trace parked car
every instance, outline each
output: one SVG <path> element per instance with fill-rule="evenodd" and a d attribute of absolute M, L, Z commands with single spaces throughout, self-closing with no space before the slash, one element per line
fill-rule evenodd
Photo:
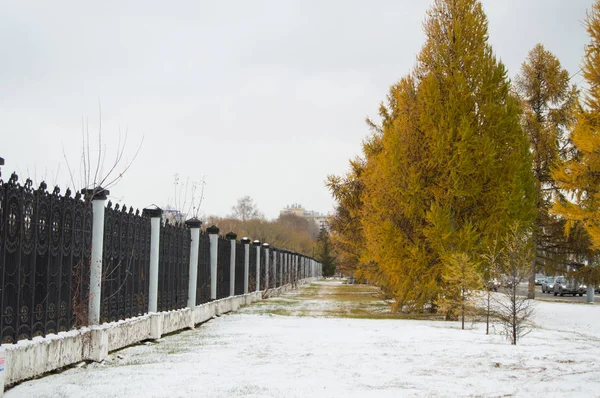
<path fill-rule="evenodd" d="M 488 281 L 487 286 L 488 290 L 490 290 L 496 292 L 498 291 L 500 284 L 500 282 L 495 278 L 493 278 Z"/>
<path fill-rule="evenodd" d="M 535 274 L 535 285 L 542 285 L 542 282 L 546 279 L 545 275 L 541 274 Z"/>
<path fill-rule="evenodd" d="M 502 286 L 509 289 L 509 288 L 513 287 L 514 284 L 518 283 L 518 279 L 515 277 L 507 276 L 503 276 L 502 279 Z"/>
<path fill-rule="evenodd" d="M 584 285 L 579 283 L 573 279 L 567 279 L 563 277 L 558 277 L 555 281 L 553 289 L 554 296 L 558 295 L 563 296 L 566 294 L 571 294 L 574 296 L 578 294 L 581 296 L 586 292 L 587 287 Z"/>
<path fill-rule="evenodd" d="M 551 276 L 547 276 L 544 281 L 543 279 L 541 286 L 543 294 L 544 293 L 552 293 L 553 291 L 554 282 L 556 278 L 557 277 Z"/>

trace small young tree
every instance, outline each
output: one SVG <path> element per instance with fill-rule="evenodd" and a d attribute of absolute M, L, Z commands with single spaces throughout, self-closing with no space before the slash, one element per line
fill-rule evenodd
<path fill-rule="evenodd" d="M 518 294 L 518 287 L 520 283 L 528 280 L 531 262 L 534 252 L 530 231 L 521 229 L 518 224 L 514 224 L 504 238 L 503 247 L 500 257 L 500 269 L 507 279 L 502 289 L 502 295 L 497 301 L 497 310 L 496 315 L 505 335 L 512 345 L 516 345 L 519 339 L 530 332 L 529 321 L 533 313 L 532 300 Z"/>
<path fill-rule="evenodd" d="M 444 268 L 442 274 L 442 279 L 445 284 L 444 294 L 441 298 L 437 300 L 438 309 L 446 314 L 446 319 L 451 320 L 461 319 L 461 326 L 464 330 L 465 320 L 465 316 L 475 314 L 476 306 L 474 301 L 477 291 L 482 287 L 481 278 L 476 270 L 476 265 L 466 252 L 456 252 L 447 256 L 444 260 Z"/>
<path fill-rule="evenodd" d="M 489 336 L 490 319 L 493 315 L 492 299 L 493 294 L 497 287 L 496 282 L 499 275 L 498 269 L 501 252 L 500 246 L 497 238 L 492 240 L 486 251 L 482 254 L 481 273 L 487 285 L 485 300 L 486 333 Z"/>
<path fill-rule="evenodd" d="M 83 196 L 86 202 L 91 201 L 98 192 L 107 192 L 121 181 L 134 162 L 141 149 L 143 142 L 142 138 L 129 160 L 126 153 L 129 147 L 127 130 L 122 137 L 119 130 L 117 145 L 112 150 L 108 148 L 102 129 L 102 114 L 101 109 L 99 105 L 99 117 L 97 134 L 91 133 L 87 122 L 82 124 L 81 136 L 82 140 L 81 152 L 76 154 L 79 158 L 79 162 L 69 162 L 69 156 L 63 146 L 63 157 L 66 164 L 70 181 L 67 187 L 77 191 L 83 188 L 88 192 Z M 90 263 L 85 263 L 81 260 L 73 266 L 72 304 L 77 326 L 86 325 L 88 320 L 88 296 L 85 287 L 89 282 L 89 275 Z M 134 254 L 130 253 L 129 258 L 125 263 L 116 261 L 110 266 L 103 266 L 101 279 L 105 282 L 121 265 L 125 270 L 125 277 L 123 283 L 112 292 L 113 297 L 125 285 L 125 281 L 132 273 L 129 271 Z M 70 167 L 78 164 L 78 168 Z M 120 209 L 117 204 L 115 210 Z M 110 299 L 111 295 L 104 300 Z"/>
<path fill-rule="evenodd" d="M 140 141 L 131 159 L 127 161 L 126 152 L 128 148 L 128 134 L 126 130 L 123 136 L 119 130 L 117 145 L 115 149 L 111 152 L 107 147 L 106 141 L 103 140 L 104 134 L 102 128 L 102 112 L 99 104 L 99 117 L 97 137 L 91 140 L 89 126 L 86 121 L 85 126 L 82 122 L 82 142 L 81 153 L 79 154 L 79 178 L 76 182 L 76 169 L 72 168 L 67 155 L 63 147 L 63 156 L 68 170 L 70 181 L 70 185 L 77 192 L 81 187 L 89 190 L 86 200 L 92 198 L 97 191 L 104 190 L 109 190 L 120 182 L 134 162 L 141 149 L 143 142 L 143 137 Z M 112 157 L 107 160 L 107 155 Z M 96 146 L 93 144 L 97 140 Z"/>
<path fill-rule="evenodd" d="M 164 210 L 163 217 L 165 221 L 170 224 L 181 223 L 185 222 L 188 218 L 199 218 L 201 215 L 200 211 L 204 196 L 204 191 L 206 184 L 204 175 L 200 181 L 190 181 L 190 177 L 186 178 L 185 184 L 181 181 L 178 172 L 174 176 L 174 195 L 172 205 L 170 199 Z"/>

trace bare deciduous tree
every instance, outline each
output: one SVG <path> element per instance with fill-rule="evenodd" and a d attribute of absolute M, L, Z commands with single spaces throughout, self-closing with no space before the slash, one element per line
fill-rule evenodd
<path fill-rule="evenodd" d="M 258 209 L 252 198 L 249 196 L 245 196 L 238 199 L 237 204 L 231 208 L 232 212 L 230 217 L 238 219 L 244 222 L 251 219 L 261 219 L 265 217 Z"/>
<path fill-rule="evenodd" d="M 190 181 L 189 176 L 184 183 L 181 181 L 178 172 L 174 176 L 174 191 L 173 204 L 167 204 L 165 208 L 168 212 L 166 221 L 170 223 L 179 222 L 183 222 L 189 218 L 199 218 L 204 195 L 204 191 L 206 184 L 204 175 L 200 181 Z"/>
<path fill-rule="evenodd" d="M 94 148 L 90 137 L 90 133 L 89 124 L 82 119 L 82 144 L 79 165 L 79 180 L 77 185 L 74 174 L 65 151 L 63 147 L 63 157 L 66 163 L 70 178 L 70 184 L 75 191 L 81 188 L 86 188 L 94 193 L 99 189 L 103 189 L 108 190 L 116 185 L 128 171 L 138 155 L 143 143 L 143 136 L 130 160 L 125 157 L 127 148 L 128 134 L 126 130 L 123 136 L 119 130 L 117 145 L 113 160 L 107 165 L 107 156 L 109 152 L 105 141 L 103 141 L 102 120 L 102 114 L 100 104 L 99 107 L 99 120 L 97 136 L 97 148 Z M 92 198 L 93 194 L 87 197 Z"/>
<path fill-rule="evenodd" d="M 497 279 L 499 275 L 500 245 L 498 238 L 495 238 L 484 254 L 482 256 L 482 274 L 486 283 L 485 306 L 486 330 L 486 335 L 489 335 L 490 323 L 491 319 L 495 316 L 492 304 L 493 293 L 498 290 Z"/>
<path fill-rule="evenodd" d="M 520 283 L 528 280 L 530 269 L 531 260 L 534 254 L 530 231 L 524 231 L 515 223 L 504 238 L 503 249 L 499 257 L 500 268 L 505 277 L 504 285 L 501 290 L 501 294 L 496 303 L 496 316 L 506 337 L 515 346 L 518 340 L 530 332 L 530 320 L 533 313 L 532 300 L 518 294 L 518 287 Z"/>
<path fill-rule="evenodd" d="M 126 130 L 123 138 L 119 130 L 117 145 L 113 155 L 110 154 L 106 144 L 103 140 L 101 107 L 99 105 L 99 122 L 97 134 L 97 148 L 93 148 L 96 137 L 92 142 L 88 123 L 82 120 L 82 145 L 79 160 L 79 175 L 77 181 L 65 150 L 63 146 L 63 156 L 68 170 L 70 181 L 69 185 L 76 191 L 83 187 L 89 191 L 83 196 L 86 201 L 92 200 L 96 193 L 102 190 L 109 190 L 116 185 L 130 169 L 141 149 L 143 142 L 143 137 L 129 161 L 126 156 L 128 134 Z M 78 324 L 86 325 L 88 308 L 87 297 L 80 293 L 88 277 L 84 270 L 89 268 L 89 263 L 84 265 L 81 261 L 73 268 L 73 310 Z M 114 272 L 121 266 L 125 266 L 125 277 L 123 282 L 112 294 L 113 296 L 122 289 L 127 279 L 131 274 L 130 270 L 133 256 L 132 252 L 128 258 L 124 258 L 125 264 L 115 261 L 113 265 L 107 269 L 103 269 L 102 276 L 103 281 L 110 280 Z M 114 156 L 114 159 L 107 164 L 107 155 Z M 117 205 L 114 210 L 119 210 Z"/>

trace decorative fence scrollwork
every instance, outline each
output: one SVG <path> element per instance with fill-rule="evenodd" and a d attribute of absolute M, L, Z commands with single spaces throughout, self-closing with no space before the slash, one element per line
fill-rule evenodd
<path fill-rule="evenodd" d="M 248 292 L 254 292 L 256 289 L 256 280 L 257 276 L 256 271 L 256 261 L 257 263 L 256 247 L 250 244 L 249 261 L 249 267 L 248 288 Z"/>
<path fill-rule="evenodd" d="M 244 294 L 244 275 L 245 253 L 245 245 L 239 242 L 236 242 L 236 252 L 235 275 L 235 281 L 234 294 L 239 295 Z"/>
<path fill-rule="evenodd" d="M 196 304 L 199 305 L 210 301 L 210 239 L 208 234 L 202 231 L 199 237 L 199 253 L 198 264 L 197 283 Z"/>
<path fill-rule="evenodd" d="M 108 322 L 140 315 L 147 311 L 148 283 L 150 248 L 150 235 L 151 231 L 150 218 L 141 216 L 139 210 L 128 209 L 124 205 L 120 210 L 118 203 L 114 208 L 110 201 L 105 210 L 103 256 L 101 322 Z"/>
<path fill-rule="evenodd" d="M 45 183 L 41 183 L 38 189 L 33 189 L 31 180 L 27 179 L 24 185 L 19 184 L 17 175 L 13 173 L 8 182 L 0 181 L 0 286 L 1 290 L 0 301 L 0 332 L 3 343 L 69 330 L 86 317 L 85 309 L 87 285 L 83 282 L 89 263 L 91 235 L 91 205 L 83 201 L 78 193 L 73 198 L 69 189 L 62 197 L 57 186 L 50 194 Z"/>
<path fill-rule="evenodd" d="M 217 299 L 228 297 L 230 292 L 230 277 L 231 245 L 229 240 L 219 236 L 218 241 L 217 270 Z"/>
<path fill-rule="evenodd" d="M 158 311 L 164 311 L 178 309 L 186 307 L 188 295 L 189 263 L 189 258 L 191 237 L 189 228 L 180 222 L 174 225 L 169 224 L 161 225 L 160 236 L 159 269 L 158 294 Z"/>
<path fill-rule="evenodd" d="M 62 196 L 58 187 L 49 192 L 45 183 L 34 189 L 29 178 L 21 186 L 14 172 L 7 183 L 0 179 L 0 343 L 14 343 L 19 340 L 68 330 L 88 324 L 88 310 L 92 237 L 92 203 L 68 190 Z M 100 322 L 110 322 L 140 315 L 148 311 L 150 252 L 152 229 L 150 216 L 142 216 L 139 211 L 109 202 L 104 210 Z M 186 308 L 188 300 L 191 233 L 189 227 L 183 224 L 161 224 L 159 240 L 158 312 Z M 271 247 L 267 260 L 265 247 L 260 247 L 260 269 L 257 275 L 257 245 L 249 247 L 249 263 L 248 286 L 250 293 L 256 290 L 256 278 L 260 278 L 260 289 L 282 285 L 307 274 L 308 268 L 300 266 L 307 258 L 299 257 L 298 268 L 293 267 L 288 252 Z M 199 242 L 196 305 L 210 302 L 211 295 L 210 239 L 206 231 L 200 231 Z M 217 298 L 228 297 L 230 292 L 231 242 L 219 236 L 217 263 Z M 236 241 L 234 291 L 236 295 L 243 294 L 245 278 L 245 244 Z M 269 287 L 266 278 L 266 267 L 269 263 Z M 273 264 L 276 257 L 276 271 Z"/>
<path fill-rule="evenodd" d="M 265 249 L 261 247 L 260 250 L 260 288 L 263 289 L 267 288 L 266 279 L 266 263 L 267 265 L 266 251 Z"/>

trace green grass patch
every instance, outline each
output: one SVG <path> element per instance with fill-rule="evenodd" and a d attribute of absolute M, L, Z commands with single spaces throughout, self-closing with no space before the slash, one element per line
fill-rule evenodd
<path fill-rule="evenodd" d="M 371 319 L 434 320 L 443 320 L 443 317 L 437 314 L 424 313 L 414 314 L 391 312 L 391 302 L 385 300 L 379 288 L 373 286 L 356 284 L 351 285 L 324 283 L 314 283 L 303 286 L 299 289 L 279 297 L 274 297 L 257 304 L 255 313 L 268 315 L 293 316 L 306 316 L 336 318 Z"/>

